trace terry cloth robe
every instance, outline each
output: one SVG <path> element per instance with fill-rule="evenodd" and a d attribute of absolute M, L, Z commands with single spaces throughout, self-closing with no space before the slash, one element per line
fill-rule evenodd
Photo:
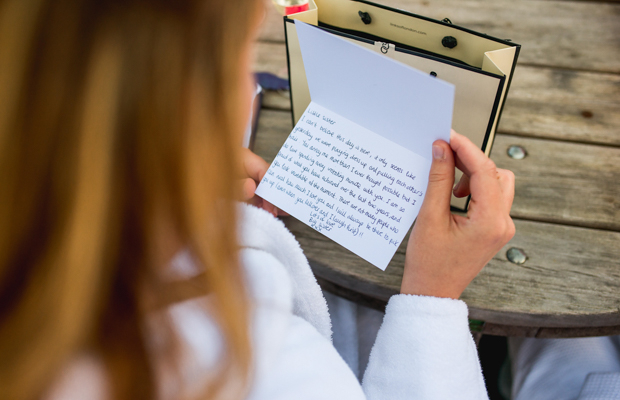
<path fill-rule="evenodd" d="M 469 330 L 467 305 L 460 300 L 408 295 L 395 295 L 390 299 L 361 383 L 332 345 L 331 326 L 327 304 L 298 243 L 282 222 L 266 212 L 244 204 L 240 208 L 240 255 L 246 273 L 247 285 L 252 306 L 251 334 L 253 346 L 253 377 L 247 399 L 256 400 L 380 400 L 475 400 L 488 399 L 475 345 Z M 181 394 L 189 396 L 198 393 L 223 352 L 222 339 L 214 322 L 204 310 L 208 297 L 175 304 L 166 311 L 171 318 L 183 342 L 181 383 L 170 379 L 163 364 L 156 367 L 160 398 L 171 399 Z M 88 380 L 81 376 L 81 385 L 70 377 L 81 363 L 90 361 L 84 356 L 77 359 L 65 372 L 50 395 L 61 394 L 63 399 L 73 399 Z M 183 252 L 173 260 L 173 270 L 182 275 L 190 275 L 196 271 L 189 254 Z M 96 383 L 101 395 L 101 376 L 91 372 Z M 158 332 L 151 332 L 155 340 Z"/>

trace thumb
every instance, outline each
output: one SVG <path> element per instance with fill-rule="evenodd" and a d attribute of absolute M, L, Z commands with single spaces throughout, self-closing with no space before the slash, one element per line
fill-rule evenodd
<path fill-rule="evenodd" d="M 429 180 L 427 189 L 424 200 L 419 215 L 419 219 L 429 219 L 437 221 L 445 218 L 450 215 L 450 203 L 455 177 L 455 167 L 454 156 L 449 144 L 442 140 L 438 140 L 433 143 L 432 150 L 433 158 L 429 176 Z"/>

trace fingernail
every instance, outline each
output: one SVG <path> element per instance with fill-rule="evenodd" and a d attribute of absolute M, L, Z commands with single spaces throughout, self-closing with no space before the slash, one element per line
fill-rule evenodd
<path fill-rule="evenodd" d="M 279 216 L 278 215 L 278 208 L 274 206 L 273 211 L 274 218 L 275 217 Z"/>
<path fill-rule="evenodd" d="M 445 157 L 445 152 L 442 146 L 437 145 L 433 145 L 433 150 L 432 148 L 433 154 L 433 158 L 436 160 L 443 160 Z"/>
<path fill-rule="evenodd" d="M 452 191 L 455 192 L 457 190 L 461 183 L 461 181 L 458 181 L 453 187 Z"/>

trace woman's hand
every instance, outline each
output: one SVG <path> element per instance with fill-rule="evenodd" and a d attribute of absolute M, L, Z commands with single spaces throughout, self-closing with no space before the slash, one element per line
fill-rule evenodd
<path fill-rule="evenodd" d="M 401 286 L 401 293 L 453 298 L 457 299 L 470 282 L 503 246 L 514 236 L 515 226 L 509 215 L 514 195 L 514 174 L 510 171 L 501 169 L 467 138 L 453 131 L 450 145 L 443 141 L 436 141 L 433 145 L 433 159 L 426 196 L 408 242 L 403 280 Z M 453 191 L 458 198 L 472 194 L 467 216 L 452 215 L 450 211 L 450 201 L 453 188 L 455 164 L 465 174 Z"/>
<path fill-rule="evenodd" d="M 247 202 L 259 208 L 262 208 L 275 216 L 282 216 L 287 214 L 281 211 L 276 207 L 267 201 L 255 195 L 256 188 L 269 168 L 269 164 L 260 157 L 248 149 L 243 147 L 241 154 L 243 165 L 244 176 L 242 180 L 242 191 L 243 201 Z"/>

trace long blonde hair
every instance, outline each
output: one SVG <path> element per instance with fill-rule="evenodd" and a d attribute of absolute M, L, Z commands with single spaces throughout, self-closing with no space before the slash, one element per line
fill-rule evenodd
<path fill-rule="evenodd" d="M 215 306 L 212 311 L 226 341 L 226 356 L 215 385 L 233 376 L 248 377 L 250 348 L 247 332 L 247 301 L 236 254 L 235 184 L 240 130 L 246 121 L 241 114 L 240 53 L 256 17 L 261 0 L 0 0 L 0 399 L 33 399 L 42 395 L 59 370 L 80 351 L 96 351 L 105 363 L 115 398 L 147 398 L 155 396 L 155 380 L 142 328 L 146 299 L 156 299 L 173 290 L 161 278 L 162 258 L 169 239 L 188 247 L 205 270 L 194 282 L 197 294 L 208 293 Z"/>

